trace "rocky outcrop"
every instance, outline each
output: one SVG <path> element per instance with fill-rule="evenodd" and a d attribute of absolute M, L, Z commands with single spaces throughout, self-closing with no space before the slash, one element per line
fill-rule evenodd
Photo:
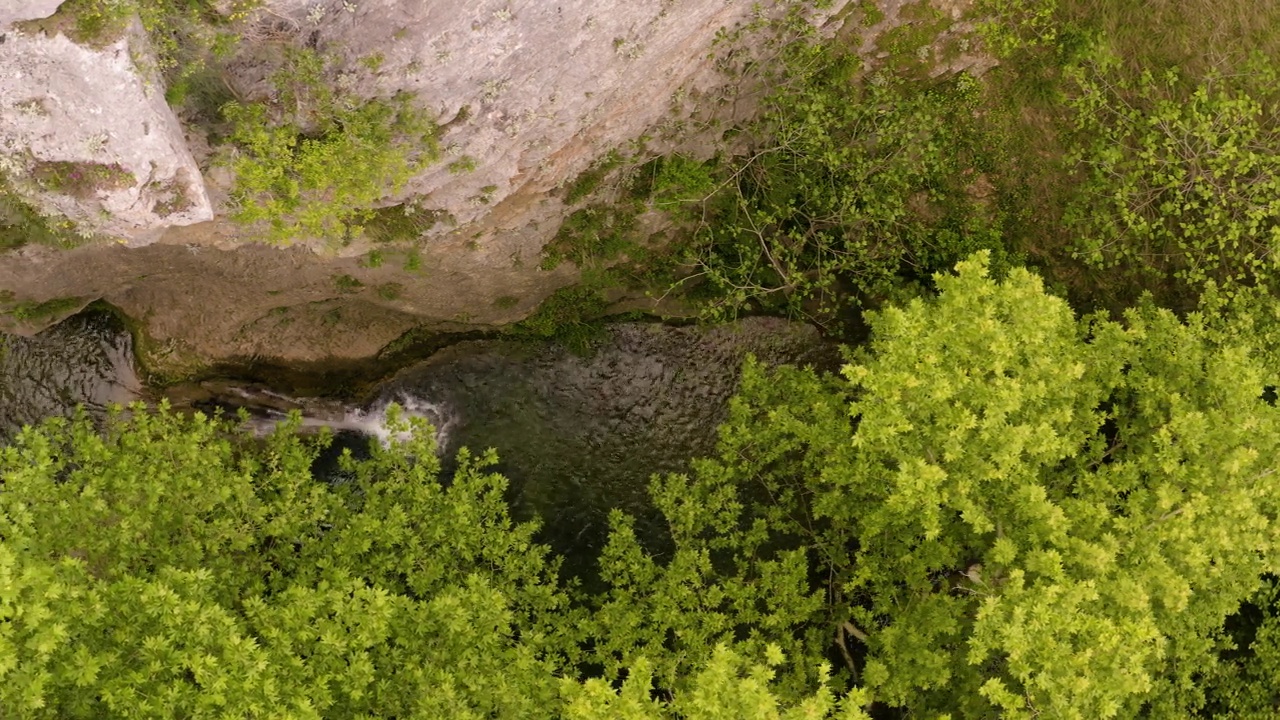
<path fill-rule="evenodd" d="M 6 0 L 0 8 L 0 31 L 15 22 L 46 18 L 53 14 L 65 0 Z"/>
<path fill-rule="evenodd" d="M 137 30 L 99 49 L 76 44 L 60 33 L 32 35 L 9 29 L 0 45 L 0 172 L 12 188 L 47 215 L 72 220 L 81 236 L 121 238 L 137 246 L 154 241 L 165 228 L 210 220 L 214 216 L 199 169 L 187 147 L 182 128 L 165 101 L 161 82 L 138 65 L 147 55 L 146 42 Z"/>
<path fill-rule="evenodd" d="M 572 267 L 539 270 L 540 251 L 569 211 L 555 192 L 611 150 L 631 151 L 647 136 L 649 152 L 671 150 L 680 133 L 654 133 L 692 115 L 731 122 L 752 110 L 730 92 L 742 79 L 724 76 L 715 59 L 731 48 L 716 43 L 719 32 L 789 3 L 712 0 L 482 0 L 468 5 L 449 0 L 266 0 L 239 26 L 247 40 L 220 80 L 242 101 L 267 97 L 272 55 L 289 46 L 310 47 L 333 59 L 325 81 L 359 97 L 384 98 L 407 91 L 440 122 L 443 157 L 383 203 L 405 202 L 446 219 L 424 233 L 415 247 L 374 247 L 358 239 L 340 248 L 302 243 L 283 249 L 253 244 L 250 232 L 216 216 L 232 178 L 209 163 L 214 154 L 205 131 L 176 121 L 139 28 L 101 49 L 77 45 L 55 31 L 5 31 L 0 50 L 0 132 L 6 177 L 45 213 L 70 216 L 87 232 L 125 239 L 132 248 L 97 242 L 69 251 L 27 246 L 0 261 L 0 288 L 17 301 L 40 302 L 55 298 L 105 299 L 144 323 L 154 345 L 208 360 L 253 356 L 302 361 L 364 357 L 412 327 L 471 328 L 517 321 L 576 275 Z M 41 324 L 0 318 L 0 326 L 31 333 Z M 824 13 L 838 13 L 848 3 L 836 0 Z M 243 3 L 226 2 L 226 13 L 242 12 Z"/>
<path fill-rule="evenodd" d="M 424 197 L 424 204 L 465 224 L 486 215 L 489 208 L 515 193 L 541 194 L 574 177 L 610 149 L 624 149 L 672 112 L 676 91 L 695 96 L 725 84 L 709 58 L 718 31 L 750 19 L 753 3 L 718 0 L 637 0 L 604 4 L 596 0 L 489 0 L 465 4 L 444 0 L 406 3 L 395 0 L 314 3 L 307 0 L 271 0 L 270 9 L 297 22 L 301 33 L 319 48 L 342 53 L 367 92 L 388 96 L 400 91 L 414 92 L 446 128 L 443 140 L 448 156 L 408 185 L 404 194 Z M 469 158 L 467 173 L 450 172 L 449 161 Z M 376 57 L 376 71 L 361 67 L 360 61 Z M 489 204 L 475 201 L 485 195 Z"/>

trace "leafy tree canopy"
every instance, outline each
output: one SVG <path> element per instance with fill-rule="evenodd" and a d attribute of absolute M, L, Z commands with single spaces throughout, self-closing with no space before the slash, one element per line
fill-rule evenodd
<path fill-rule="evenodd" d="M 981 256 L 938 278 L 939 295 L 872 316 L 873 339 L 836 382 L 803 370 L 746 368 L 741 395 L 733 404 L 717 458 L 696 462 L 692 474 L 657 480 L 654 499 L 671 520 L 678 551 L 662 573 L 655 570 L 620 517 L 604 563 L 628 572 L 611 577 L 623 617 L 615 657 L 647 653 L 673 635 L 689 657 L 702 653 L 695 630 L 749 626 L 752 632 L 813 663 L 831 654 L 833 641 L 882 707 L 898 707 L 923 716 L 984 717 L 1173 717 L 1204 707 L 1212 677 L 1236 672 L 1221 652 L 1231 644 L 1223 623 L 1276 572 L 1275 521 L 1280 490 L 1274 476 L 1280 428 L 1275 407 L 1262 396 L 1273 380 L 1243 336 L 1201 314 L 1181 320 L 1154 306 L 1135 309 L 1120 322 L 1098 317 L 1079 319 L 1024 269 L 993 281 Z M 1249 665 L 1248 678 L 1274 677 L 1275 660 L 1263 658 Z M 1240 682 L 1274 702 L 1273 684 Z"/>
<path fill-rule="evenodd" d="M 558 561 L 533 540 L 535 525 L 513 523 L 506 514 L 504 478 L 486 471 L 495 455 L 460 454 L 457 473 L 443 485 L 431 437 L 420 426 L 410 440 L 348 465 L 351 481 L 328 486 L 310 475 L 318 444 L 297 438 L 291 425 L 259 444 L 236 432 L 229 423 L 134 407 L 101 437 L 85 419 L 27 430 L 0 455 L 0 705 L 15 717 L 239 717 L 272 718 L 367 717 L 475 718 L 486 717 L 660 718 L 682 708 L 689 717 L 826 717 L 838 704 L 830 689 L 786 704 L 770 692 L 771 664 L 784 662 L 778 652 L 752 660 L 722 645 L 673 702 L 653 700 L 646 661 L 638 658 L 618 691 L 598 679 L 579 683 L 574 669 L 583 614 L 557 580 Z"/>

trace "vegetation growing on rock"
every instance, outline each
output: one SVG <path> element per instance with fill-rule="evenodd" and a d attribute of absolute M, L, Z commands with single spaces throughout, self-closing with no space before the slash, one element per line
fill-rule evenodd
<path fill-rule="evenodd" d="M 311 50 L 299 50 L 288 55 L 288 64 L 272 79 L 280 98 L 274 103 L 229 103 L 221 109 L 231 128 L 228 139 L 233 148 L 228 160 L 236 175 L 233 218 L 246 224 L 265 223 L 273 240 L 282 242 L 301 237 L 339 239 L 361 232 L 363 222 L 373 216 L 374 203 L 400 190 L 409 179 L 438 156 L 434 125 L 407 95 L 385 100 L 368 100 L 336 94 L 325 84 L 325 59 Z"/>

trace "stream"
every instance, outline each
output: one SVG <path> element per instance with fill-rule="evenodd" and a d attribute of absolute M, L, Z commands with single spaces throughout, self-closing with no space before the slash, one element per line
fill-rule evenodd
<path fill-rule="evenodd" d="M 73 316 L 33 337 L 0 334 L 0 444 L 8 443 L 23 425 L 37 423 L 48 417 L 72 415 L 79 404 L 95 419 L 103 419 L 109 406 L 146 398 L 146 394 L 135 370 L 132 339 L 119 320 L 109 313 L 89 311 Z"/>
<path fill-rule="evenodd" d="M 570 557 L 595 557 L 606 537 L 608 511 L 616 506 L 635 515 L 640 537 L 659 538 L 666 536 L 647 498 L 647 480 L 656 473 L 685 471 L 691 458 L 714 451 L 715 432 L 737 383 L 741 362 L 751 352 L 768 364 L 797 363 L 829 368 L 837 365 L 837 352 L 811 326 L 772 318 L 751 318 L 732 324 L 709 327 L 674 326 L 657 323 L 608 324 L 594 352 L 582 357 L 557 344 L 496 339 L 463 341 L 447 347 L 372 385 L 365 398 L 294 398 L 273 388 L 243 381 L 211 380 L 201 383 L 197 406 L 249 409 L 255 431 L 266 432 L 291 409 L 302 413 L 304 428 L 327 427 L 335 431 L 335 446 L 359 449 L 387 436 L 384 411 L 393 401 L 411 415 L 424 417 L 435 426 L 447 476 L 451 459 L 460 447 L 499 449 L 499 471 L 510 479 L 509 496 L 516 519 L 542 518 L 544 542 Z M 4 336 L 0 362 L 0 443 L 13 436 L 21 425 L 72 412 L 80 404 L 94 418 L 104 418 L 108 404 L 154 399 L 137 379 L 129 334 L 110 313 L 89 310 L 31 338 Z"/>

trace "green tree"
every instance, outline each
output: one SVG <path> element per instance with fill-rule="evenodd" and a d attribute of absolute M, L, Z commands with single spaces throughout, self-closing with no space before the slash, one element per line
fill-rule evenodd
<path fill-rule="evenodd" d="M 879 703 L 926 715 L 949 713 L 954 717 L 1174 717 L 1204 705 L 1203 687 L 1228 643 L 1223 622 L 1277 570 L 1276 524 L 1280 487 L 1274 477 L 1280 440 L 1277 410 L 1262 397 L 1272 382 L 1242 336 L 1222 332 L 1198 314 L 1181 321 L 1170 312 L 1143 306 L 1117 322 L 1098 317 L 1077 320 L 1065 302 L 1046 293 L 1037 277 L 1020 269 L 995 282 L 980 257 L 937 279 L 939 296 L 872 315 L 873 338 L 836 383 L 807 371 L 748 366 L 716 458 L 696 465 L 691 475 L 660 479 L 653 492 L 671 523 L 678 550 L 666 566 L 633 547 L 622 522 L 603 561 L 615 596 L 627 596 L 636 647 L 677 649 L 669 675 L 691 672 L 710 640 L 737 637 L 787 643 L 791 655 L 812 662 L 837 647 Z M 715 638 L 694 638 L 690 626 Z"/>
<path fill-rule="evenodd" d="M 554 675 L 565 653 L 564 629 L 574 626 L 545 548 L 532 543 L 533 525 L 513 525 L 506 516 L 503 478 L 484 471 L 493 458 L 461 455 L 459 471 L 449 486 L 439 484 L 433 443 L 423 434 L 351 467 L 352 481 L 331 488 L 310 476 L 316 445 L 299 441 L 287 427 L 257 448 L 224 423 L 136 410 L 127 422 L 117 419 L 103 438 L 84 420 L 25 431 L 0 457 L 0 539 L 0 657 L 0 705 L 27 717 L 356 717 L 536 716 L 559 695 Z"/>
<path fill-rule="evenodd" d="M 672 159 L 663 166 L 656 203 L 679 218 L 695 218 L 690 263 L 696 270 L 686 279 L 706 281 L 716 297 L 707 311 L 715 317 L 732 316 L 746 306 L 764 307 L 800 315 L 822 315 L 849 304 L 850 293 L 883 294 L 903 271 L 927 278 L 936 270 L 947 269 L 976 250 L 1002 248 L 993 220 L 994 210 L 974 201 L 965 188 L 990 163 L 992 138 L 985 135 L 973 117 L 981 90 L 977 80 L 966 74 L 926 84 L 881 71 L 866 71 L 858 55 L 816 42 L 809 22 L 794 17 L 779 31 L 778 60 L 758 79 L 768 87 L 759 117 L 741 128 L 743 155 L 726 159 L 710 179 L 705 169 Z"/>
<path fill-rule="evenodd" d="M 820 670 L 812 692 L 798 699 L 774 694 L 771 668 L 784 660 L 778 649 L 756 656 L 721 647 L 674 698 L 654 699 L 647 662 L 637 657 L 620 686 L 584 678 L 576 662 L 583 618 L 555 577 L 558 561 L 533 540 L 534 524 L 513 524 L 506 515 L 504 478 L 486 471 L 495 456 L 460 453 L 457 471 L 447 483 L 439 482 L 434 443 L 423 427 L 365 461 L 346 460 L 346 477 L 332 483 L 317 482 L 310 470 L 321 442 L 301 440 L 290 425 L 261 442 L 224 422 L 135 407 L 111 421 L 104 436 L 83 418 L 28 429 L 0 453 L 0 703 L 5 718 L 167 718 L 480 717 L 716 718 L 862 717 L 857 696 L 839 703 Z"/>
<path fill-rule="evenodd" d="M 1075 255 L 1096 266 L 1140 271 L 1145 282 L 1158 282 L 1169 274 L 1198 291 L 1211 279 L 1228 289 L 1237 284 L 1269 283 L 1275 279 L 1276 253 L 1280 243 L 1280 131 L 1269 101 L 1278 75 L 1273 63 L 1258 59 L 1235 72 L 1188 79 L 1174 70 L 1131 78 L 1122 71 L 1120 59 L 1097 50 L 1095 60 L 1069 71 L 1073 86 L 1070 104 L 1078 140 L 1070 160 L 1078 167 L 1078 191 L 1063 220 L 1077 236 Z"/>
<path fill-rule="evenodd" d="M 0 705 L 15 717 L 276 717 L 865 718 L 877 708 L 933 717 L 1180 717 L 1200 710 L 1253 719 L 1273 711 L 1278 648 L 1277 606 L 1280 418 L 1267 390 L 1277 385 L 1276 365 L 1251 345 L 1279 328 L 1276 300 L 1258 294 L 1208 295 L 1204 311 L 1183 317 L 1146 305 L 1117 320 L 1078 317 L 1025 269 L 993 281 L 981 256 L 936 279 L 939 294 L 872 315 L 873 338 L 835 379 L 802 369 L 747 366 L 715 456 L 652 483 L 655 505 L 667 518 L 674 551 L 655 556 L 620 512 L 599 562 L 605 590 L 592 596 L 558 579 L 558 560 L 536 541 L 536 525 L 510 521 L 492 454 L 460 453 L 455 476 L 442 482 L 431 436 L 420 426 L 363 462 L 346 457 L 342 478 L 318 483 L 310 471 L 321 442 L 297 438 L 291 425 L 260 441 L 225 422 L 135 407 L 100 433 L 83 418 L 26 430 L 0 454 Z"/>

